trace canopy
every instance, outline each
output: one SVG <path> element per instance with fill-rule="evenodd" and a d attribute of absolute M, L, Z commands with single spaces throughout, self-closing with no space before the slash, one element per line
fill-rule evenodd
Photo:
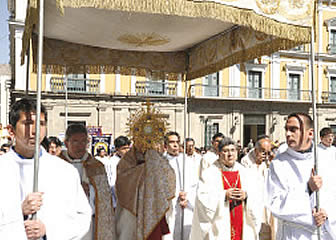
<path fill-rule="evenodd" d="M 167 74 L 172 80 L 180 73 L 186 74 L 186 79 L 194 79 L 220 70 L 228 66 L 275 52 L 282 49 L 288 49 L 301 44 L 310 42 L 310 27 L 312 23 L 314 8 L 314 1 L 308 0 L 158 0 L 45 0 L 45 9 L 44 46 L 43 63 L 50 73 L 63 73 L 65 70 L 70 73 L 81 73 L 85 72 L 94 73 L 111 73 L 117 71 L 124 74 L 131 74 L 144 75 L 145 71 Z M 34 63 L 37 63 L 37 40 L 31 36 L 38 21 L 37 0 L 31 0 L 28 7 L 23 45 L 23 53 L 25 53 L 30 39 L 33 38 L 33 49 Z"/>

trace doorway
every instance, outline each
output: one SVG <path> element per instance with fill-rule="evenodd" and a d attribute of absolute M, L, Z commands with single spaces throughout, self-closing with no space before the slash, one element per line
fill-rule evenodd
<path fill-rule="evenodd" d="M 255 144 L 256 141 L 258 136 L 264 134 L 265 134 L 266 130 L 266 118 L 265 114 L 259 114 L 261 115 L 253 114 L 248 114 L 244 115 L 244 120 L 243 139 L 243 143 L 246 147 L 249 142 L 251 138 Z"/>

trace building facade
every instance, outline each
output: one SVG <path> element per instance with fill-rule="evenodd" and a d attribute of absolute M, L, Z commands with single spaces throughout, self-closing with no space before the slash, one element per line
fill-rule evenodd
<path fill-rule="evenodd" d="M 67 125 L 78 121 L 88 126 L 101 126 L 103 133 L 110 133 L 115 137 L 126 134 L 128 117 L 142 105 L 149 98 L 160 110 L 168 120 L 170 130 L 177 131 L 183 136 L 184 128 L 184 117 L 186 116 L 186 135 L 195 139 L 197 146 L 209 146 L 211 142 L 211 136 L 217 132 L 221 132 L 245 144 L 251 139 L 255 140 L 259 134 L 269 134 L 274 140 L 285 141 L 285 136 L 283 128 L 288 114 L 297 111 L 311 113 L 311 92 L 310 45 L 302 45 L 290 50 L 282 51 L 227 68 L 219 72 L 185 83 L 181 80 L 174 82 L 163 79 L 154 79 L 150 76 L 145 77 L 125 76 L 118 74 L 105 74 L 59 75 L 47 74 L 43 75 L 42 90 L 42 99 L 48 110 L 48 135 L 56 135 L 63 134 Z M 317 24 L 315 50 L 315 61 L 314 72 L 316 81 L 318 117 L 318 128 L 329 126 L 336 129 L 336 1 L 319 1 L 316 18 Z M 31 62 L 27 58 L 24 65 L 20 66 L 20 59 L 23 29 L 26 7 L 22 0 L 18 5 L 15 0 L 8 0 L 8 4 L 11 15 L 10 25 L 12 80 L 12 98 L 16 99 L 27 95 L 34 96 L 36 89 L 36 77 Z M 184 99 L 186 95 L 188 100 L 186 115 L 184 109 Z"/>

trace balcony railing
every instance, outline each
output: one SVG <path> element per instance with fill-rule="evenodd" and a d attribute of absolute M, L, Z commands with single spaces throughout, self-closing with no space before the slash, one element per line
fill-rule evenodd
<path fill-rule="evenodd" d="M 216 86 L 212 86 L 200 84 L 195 84 L 190 86 L 189 94 L 191 97 L 200 98 L 231 98 L 241 99 L 268 100 L 291 101 L 311 101 L 311 90 L 300 90 L 286 89 L 264 88 L 254 88 L 234 86 L 222 86 L 220 85 Z"/>
<path fill-rule="evenodd" d="M 324 103 L 336 103 L 336 92 L 333 92 L 323 91 L 321 96 L 323 104 Z"/>
<path fill-rule="evenodd" d="M 172 97 L 172 96 L 176 97 L 177 95 L 177 83 L 173 82 L 152 81 L 151 81 L 137 81 L 135 86 L 136 92 L 137 95 L 152 96 L 168 96 Z"/>
<path fill-rule="evenodd" d="M 85 79 L 87 78 L 82 79 L 78 79 L 68 78 L 67 81 L 67 91 L 70 93 L 81 93 L 92 94 L 96 94 L 100 92 L 100 80 L 98 79 Z M 65 78 L 59 77 L 52 77 L 50 80 L 50 87 L 52 92 L 59 92 L 64 93 L 65 91 Z"/>

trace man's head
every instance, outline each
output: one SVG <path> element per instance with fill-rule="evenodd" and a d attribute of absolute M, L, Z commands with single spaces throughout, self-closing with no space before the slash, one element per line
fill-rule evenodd
<path fill-rule="evenodd" d="M 313 135 L 313 123 L 312 119 L 308 114 L 304 113 L 294 113 L 289 115 L 287 119 L 285 128 L 286 132 L 286 139 L 287 145 L 291 148 L 296 151 L 304 151 L 310 148 L 312 143 Z"/>
<path fill-rule="evenodd" d="M 167 150 L 168 154 L 172 155 L 173 156 L 177 156 L 179 155 L 179 151 L 180 137 L 178 133 L 176 132 L 170 131 L 165 135 L 164 140 L 165 147 Z"/>
<path fill-rule="evenodd" d="M 272 144 L 271 141 L 267 135 L 260 135 L 259 137 L 258 135 L 257 141 L 255 147 L 256 162 L 258 165 L 265 161 L 266 163 L 268 160 L 272 160 L 273 156 L 272 148 Z"/>
<path fill-rule="evenodd" d="M 131 142 L 127 137 L 123 136 L 120 136 L 114 140 L 115 150 L 116 148 L 116 153 L 119 157 L 123 157 L 129 150 L 130 148 Z"/>
<path fill-rule="evenodd" d="M 225 166 L 229 167 L 233 167 L 237 159 L 238 155 L 237 147 L 235 143 L 231 138 L 225 137 L 219 142 L 218 147 L 219 159 Z"/>
<path fill-rule="evenodd" d="M 224 134 L 223 134 L 219 132 L 220 133 L 216 133 L 212 138 L 212 145 L 215 150 L 218 151 L 218 145 L 221 140 L 225 137 Z"/>
<path fill-rule="evenodd" d="M 193 154 L 195 150 L 195 142 L 193 138 L 187 138 L 185 139 L 186 147 L 186 154 L 189 156 L 193 155 Z"/>
<path fill-rule="evenodd" d="M 61 152 L 62 147 L 62 143 L 58 138 L 54 136 L 50 136 L 48 139 L 48 152 L 53 155 L 59 156 Z"/>
<path fill-rule="evenodd" d="M 321 142 L 324 146 L 329 147 L 331 146 L 334 140 L 334 135 L 332 129 L 330 127 L 326 127 L 322 129 L 321 128 L 320 135 Z"/>
<path fill-rule="evenodd" d="M 100 147 L 95 151 L 97 152 L 97 156 L 100 157 L 105 157 L 107 153 L 106 152 L 104 147 Z"/>
<path fill-rule="evenodd" d="M 9 150 L 11 146 L 10 144 L 6 143 L 1 145 L 1 149 L 2 149 L 7 153 Z"/>
<path fill-rule="evenodd" d="M 9 123 L 8 130 L 11 136 L 15 137 L 15 150 L 21 155 L 27 158 L 33 157 L 35 149 L 35 142 L 36 112 L 36 100 L 24 98 L 23 99 L 16 101 L 11 107 L 9 115 Z M 40 127 L 40 131 L 39 142 L 40 144 L 46 134 L 46 129 L 47 113 L 45 107 L 41 103 Z"/>
<path fill-rule="evenodd" d="M 68 127 L 65 134 L 65 138 L 64 142 L 67 148 L 68 153 L 71 158 L 78 159 L 82 158 L 85 154 L 86 153 L 89 140 L 87 130 L 85 126 L 81 124 L 73 124 L 69 126 Z"/>

